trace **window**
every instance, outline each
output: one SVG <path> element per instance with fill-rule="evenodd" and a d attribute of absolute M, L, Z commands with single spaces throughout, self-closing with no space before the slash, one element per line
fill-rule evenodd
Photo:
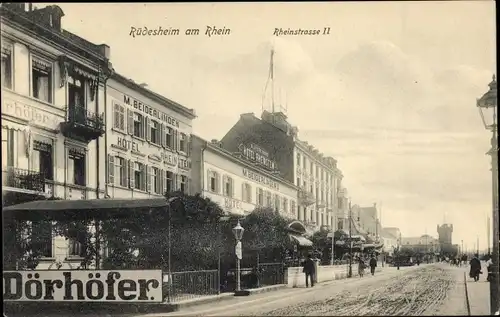
<path fill-rule="evenodd" d="M 257 205 L 262 206 L 264 206 L 264 192 L 262 188 L 257 188 Z"/>
<path fill-rule="evenodd" d="M 304 171 L 306 168 L 307 164 L 307 160 L 305 156 L 303 158 L 303 165 Z"/>
<path fill-rule="evenodd" d="M 76 185 L 85 186 L 86 184 L 86 155 L 84 150 L 80 149 L 74 149 L 69 149 L 68 172 L 69 182 Z"/>
<path fill-rule="evenodd" d="M 116 180 L 116 184 L 125 187 L 127 187 L 127 179 L 126 170 L 127 172 L 126 165 L 126 160 L 123 158 L 119 157 L 115 157 L 114 167 Z"/>
<path fill-rule="evenodd" d="M 133 165 L 133 179 L 134 181 L 132 185 L 133 188 L 139 190 L 146 190 L 145 181 L 146 174 L 145 171 L 145 165 L 142 163 L 138 162 L 134 162 Z"/>
<path fill-rule="evenodd" d="M 337 230 L 343 230 L 343 220 L 341 219 L 339 219 L 337 225 Z"/>
<path fill-rule="evenodd" d="M 71 257 L 83 257 L 84 255 L 82 244 L 75 239 L 69 239 L 68 254 Z"/>
<path fill-rule="evenodd" d="M 161 185 L 160 180 L 160 172 L 159 168 L 155 167 L 151 167 L 150 172 L 150 180 L 151 192 L 155 193 L 156 194 L 162 194 L 162 190 L 160 186 Z"/>
<path fill-rule="evenodd" d="M 271 192 L 267 191 L 265 191 L 265 206 L 268 207 L 272 207 L 273 203 L 272 199 L 272 195 Z"/>
<path fill-rule="evenodd" d="M 296 214 L 296 207 L 294 199 L 293 201 L 292 199 L 290 203 L 291 209 L 291 213 L 294 217 Z"/>
<path fill-rule="evenodd" d="M 219 191 L 219 176 L 217 172 L 213 171 L 209 171 L 208 174 L 208 183 L 209 181 L 208 187 L 209 191 L 216 193 L 220 192 Z"/>
<path fill-rule="evenodd" d="M 301 154 L 299 153 L 297 153 L 297 165 L 300 166 L 301 160 Z"/>
<path fill-rule="evenodd" d="M 133 135 L 136 137 L 140 138 L 144 138 L 144 116 L 136 112 L 134 112 L 133 117 Z"/>
<path fill-rule="evenodd" d="M 166 147 L 173 149 L 174 147 L 174 131 L 172 128 L 168 127 L 166 127 L 165 131 L 166 143 Z"/>
<path fill-rule="evenodd" d="M 320 167 L 316 166 L 316 177 L 319 177 L 319 168 Z"/>
<path fill-rule="evenodd" d="M 343 201 L 341 197 L 339 197 L 338 200 L 338 209 L 342 209 L 344 208 L 343 205 Z"/>
<path fill-rule="evenodd" d="M 187 138 L 186 134 L 182 133 L 180 133 L 179 147 L 179 151 L 186 153 L 187 153 Z"/>
<path fill-rule="evenodd" d="M 222 193 L 226 196 L 231 197 L 233 196 L 233 180 L 232 178 L 228 176 L 224 176 L 224 193 Z"/>
<path fill-rule="evenodd" d="M 46 62 L 41 60 L 37 58 L 32 58 L 32 96 L 43 101 L 50 103 L 52 102 L 52 63 Z"/>
<path fill-rule="evenodd" d="M 32 224 L 32 235 L 31 235 L 33 243 L 33 248 L 40 251 L 42 257 L 46 257 L 53 258 L 52 237 L 52 223 L 49 221 L 33 221 Z"/>
<path fill-rule="evenodd" d="M 283 209 L 285 213 L 289 213 L 288 206 L 288 200 L 287 198 L 283 198 Z"/>
<path fill-rule="evenodd" d="M 1 61 L 1 79 L 3 87 L 7 88 L 12 89 L 13 76 L 12 67 L 12 47 L 2 46 Z"/>
<path fill-rule="evenodd" d="M 181 175 L 180 178 L 180 191 L 184 193 L 187 193 L 187 182 L 188 180 L 187 176 Z"/>
<path fill-rule="evenodd" d="M 242 200 L 245 202 L 251 203 L 252 201 L 251 185 L 247 183 L 244 183 L 243 185 L 242 196 Z"/>
<path fill-rule="evenodd" d="M 125 131 L 125 107 L 119 104 L 115 103 L 114 106 L 113 114 L 114 118 L 114 128 L 123 131 Z"/>
<path fill-rule="evenodd" d="M 82 110 L 86 109 L 85 102 L 85 92 L 84 79 L 80 77 L 74 76 L 68 76 L 68 109 L 70 113 L 70 119 L 73 118 L 71 114 L 81 114 Z"/>
<path fill-rule="evenodd" d="M 312 175 L 314 171 L 313 170 L 313 166 L 314 168 L 313 162 L 310 162 L 310 169 L 311 175 Z"/>
<path fill-rule="evenodd" d="M 166 192 L 173 192 L 174 190 L 174 176 L 173 172 L 169 171 L 166 171 Z"/>
<path fill-rule="evenodd" d="M 157 121 L 153 120 L 151 120 L 150 123 L 150 142 L 154 144 L 161 145 L 160 129 L 160 125 Z"/>
<path fill-rule="evenodd" d="M 275 194 L 274 197 L 274 207 L 278 212 L 281 208 L 280 200 L 281 200 L 280 196 Z"/>
<path fill-rule="evenodd" d="M 33 170 L 41 173 L 45 179 L 53 180 L 53 165 L 52 150 L 52 146 L 53 145 L 41 142 L 35 140 L 33 143 L 33 154 L 32 158 L 33 162 L 32 168 Z"/>
<path fill-rule="evenodd" d="M 301 185 L 301 181 L 300 177 L 297 177 L 297 186 L 300 186 Z"/>

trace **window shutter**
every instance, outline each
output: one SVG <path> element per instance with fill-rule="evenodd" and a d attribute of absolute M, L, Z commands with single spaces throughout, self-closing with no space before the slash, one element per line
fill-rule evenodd
<path fill-rule="evenodd" d="M 219 173 L 216 173 L 216 193 L 221 193 L 221 177 Z"/>
<path fill-rule="evenodd" d="M 121 176 L 121 181 L 120 185 L 127 186 L 128 178 L 128 169 L 126 164 L 127 164 L 126 160 L 123 160 L 123 174 Z"/>
<path fill-rule="evenodd" d="M 176 191 L 180 190 L 181 188 L 180 183 L 181 185 L 181 175 L 179 174 L 175 174 L 175 185 Z"/>
<path fill-rule="evenodd" d="M 150 166 L 146 166 L 146 191 L 150 193 L 151 191 L 152 186 L 151 182 L 152 174 L 152 167 Z"/>
<path fill-rule="evenodd" d="M 186 152 L 187 156 L 190 156 L 191 154 L 191 139 L 190 135 L 186 134 Z"/>
<path fill-rule="evenodd" d="M 144 117 L 145 119 L 145 137 L 148 142 L 151 140 L 151 128 L 150 128 L 152 123 L 149 117 Z"/>
<path fill-rule="evenodd" d="M 167 138 L 166 132 L 167 132 L 165 125 L 165 124 L 162 123 L 160 126 L 160 138 L 162 147 L 166 148 Z"/>
<path fill-rule="evenodd" d="M 148 179 L 147 166 L 144 164 L 142 164 L 141 167 L 141 182 L 140 186 L 141 190 L 142 190 L 146 191 L 147 187 L 147 177 Z"/>
<path fill-rule="evenodd" d="M 208 191 L 212 191 L 211 184 L 211 174 L 212 174 L 210 170 L 207 170 L 207 189 Z"/>
<path fill-rule="evenodd" d="M 246 189 L 245 183 L 242 183 L 242 200 L 243 202 L 247 202 L 247 197 L 245 189 Z"/>
<path fill-rule="evenodd" d="M 129 183 L 129 187 L 131 188 L 135 188 L 135 178 L 134 167 L 134 163 L 132 160 L 128 160 L 128 169 Z"/>
<path fill-rule="evenodd" d="M 190 195 L 191 191 L 191 179 L 188 177 L 186 177 L 186 194 Z"/>
<path fill-rule="evenodd" d="M 112 155 L 108 154 L 108 184 L 113 184 L 114 182 L 114 158 Z"/>
<path fill-rule="evenodd" d="M 178 152 L 179 151 L 181 150 L 180 145 L 180 134 L 178 130 L 175 130 L 175 146 Z"/>
<path fill-rule="evenodd" d="M 256 187 L 256 204 L 258 207 L 260 202 L 259 199 L 259 189 L 260 188 Z"/>
<path fill-rule="evenodd" d="M 235 187 L 234 179 L 231 178 L 231 197 L 234 197 Z"/>
<path fill-rule="evenodd" d="M 164 170 L 160 173 L 162 174 L 161 176 L 163 179 L 163 188 L 162 186 L 163 190 L 163 194 L 166 194 L 167 192 L 167 183 L 168 185 L 167 178 L 167 170 Z"/>
<path fill-rule="evenodd" d="M 133 111 L 129 109 L 127 109 L 127 130 L 128 134 L 133 135 L 134 133 L 134 124 Z"/>

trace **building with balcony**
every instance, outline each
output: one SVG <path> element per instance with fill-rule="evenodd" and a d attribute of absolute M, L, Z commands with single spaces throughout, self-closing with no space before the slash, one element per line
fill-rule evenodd
<path fill-rule="evenodd" d="M 242 114 L 239 120 L 227 133 L 222 140 L 225 149 L 231 152 L 237 152 L 243 144 L 254 144 L 265 151 L 266 155 L 247 149 L 258 160 L 264 162 L 277 171 L 281 177 L 299 187 L 297 210 L 297 218 L 309 227 L 309 229 L 318 230 L 323 226 L 335 228 L 338 198 L 338 188 L 341 188 L 342 173 L 337 167 L 337 162 L 334 158 L 325 156 L 312 146 L 298 137 L 298 129 L 290 125 L 284 112 L 273 112 L 263 111 L 261 118 L 257 118 L 253 113 Z M 276 165 L 269 164 L 276 161 Z"/>
<path fill-rule="evenodd" d="M 63 10 L 54 5 L 39 9 L 33 8 L 31 4 L 19 3 L 4 3 L 0 8 L 1 15 L 2 57 L 1 73 L 2 93 L 1 105 L 2 139 L 2 192 L 4 204 L 12 204 L 44 197 L 55 197 L 63 199 L 87 199 L 104 197 L 104 138 L 105 84 L 112 71 L 109 61 L 110 48 L 104 44 L 99 45 L 91 43 L 63 29 L 62 24 Z M 54 240 L 49 233 L 43 250 L 48 261 L 69 251 L 69 256 L 78 256 L 79 250 L 75 243 L 62 240 Z M 50 227 L 51 223 L 42 223 L 35 226 Z"/>
<path fill-rule="evenodd" d="M 238 151 L 233 153 L 224 148 L 220 142 L 216 140 L 208 142 L 194 135 L 192 141 L 192 175 L 191 192 L 199 193 L 217 203 L 229 214 L 244 215 L 259 207 L 270 207 L 290 219 L 297 219 L 297 195 L 298 187 L 291 182 L 284 179 L 276 169 L 277 162 L 263 157 L 270 157 L 265 150 L 252 143 L 242 143 Z"/>
<path fill-rule="evenodd" d="M 182 191 L 187 193 L 190 186 L 191 172 L 191 143 L 192 121 L 196 118 L 195 111 L 179 104 L 148 89 L 146 84 L 139 84 L 115 72 L 108 81 L 107 89 L 106 134 L 104 142 L 106 146 L 106 190 L 107 196 L 115 198 L 144 198 L 164 195 L 165 192 Z"/>

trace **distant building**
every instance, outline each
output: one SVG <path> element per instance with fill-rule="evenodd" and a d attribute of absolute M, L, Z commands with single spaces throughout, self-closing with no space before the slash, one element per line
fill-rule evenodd
<path fill-rule="evenodd" d="M 458 246 L 452 244 L 452 242 L 453 224 L 442 224 L 441 226 L 437 224 L 437 230 L 439 237 L 439 243 L 441 251 L 444 254 L 454 254 L 458 253 Z"/>
<path fill-rule="evenodd" d="M 392 256 L 394 252 L 395 249 L 397 249 L 399 242 L 398 244 L 399 237 L 395 235 L 394 235 L 387 231 L 383 229 L 381 235 L 381 240 L 383 244 L 384 245 L 383 250 L 387 255 Z"/>
<path fill-rule="evenodd" d="M 191 192 L 199 193 L 217 203 L 228 213 L 238 215 L 248 214 L 258 207 L 270 207 L 289 219 L 297 219 L 297 186 L 281 177 L 278 172 L 266 168 L 254 162 L 252 157 L 247 157 L 244 152 L 232 153 L 222 147 L 221 143 L 216 140 L 208 142 L 194 135 L 192 141 L 192 175 Z M 258 149 L 254 144 L 252 150 L 265 156 L 264 149 Z"/>
<path fill-rule="evenodd" d="M 419 237 L 401 237 L 401 247 L 405 249 L 411 249 L 416 252 L 423 253 L 434 253 L 439 252 L 440 248 L 439 240 L 429 235 L 425 234 Z"/>
<path fill-rule="evenodd" d="M 286 115 L 281 112 L 273 112 L 263 111 L 261 118 L 257 118 L 253 113 L 242 114 L 239 120 L 227 133 L 222 139 L 223 147 L 232 153 L 237 152 L 246 153 L 252 157 L 257 164 L 265 165 L 267 169 L 278 171 L 283 178 L 299 187 L 297 212 L 299 220 L 303 222 L 311 228 L 317 230 L 323 227 L 334 228 L 338 225 L 336 221 L 339 201 L 341 200 L 344 207 L 346 199 L 339 200 L 339 193 L 342 188 L 342 173 L 337 167 L 337 162 L 334 158 L 325 156 L 306 142 L 299 139 L 297 128 L 288 123 Z M 252 149 L 252 144 L 263 150 L 265 154 Z"/>
<path fill-rule="evenodd" d="M 352 207 L 353 213 L 352 211 L 352 216 L 359 226 L 365 230 L 369 236 L 375 239 L 380 236 L 382 231 L 382 227 L 378 218 L 378 213 L 376 203 L 374 203 L 373 206 L 367 207 L 360 207 L 359 205 L 355 205 Z"/>

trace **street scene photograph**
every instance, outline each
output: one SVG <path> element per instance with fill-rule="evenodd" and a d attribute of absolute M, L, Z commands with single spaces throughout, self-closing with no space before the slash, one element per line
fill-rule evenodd
<path fill-rule="evenodd" d="M 465 316 L 499 315 L 499 259 L 496 1 L 265 2 L 131 3 L 0 3 L 1 78 L 3 317 L 43 316 L 148 317 L 193 316 Z"/>

